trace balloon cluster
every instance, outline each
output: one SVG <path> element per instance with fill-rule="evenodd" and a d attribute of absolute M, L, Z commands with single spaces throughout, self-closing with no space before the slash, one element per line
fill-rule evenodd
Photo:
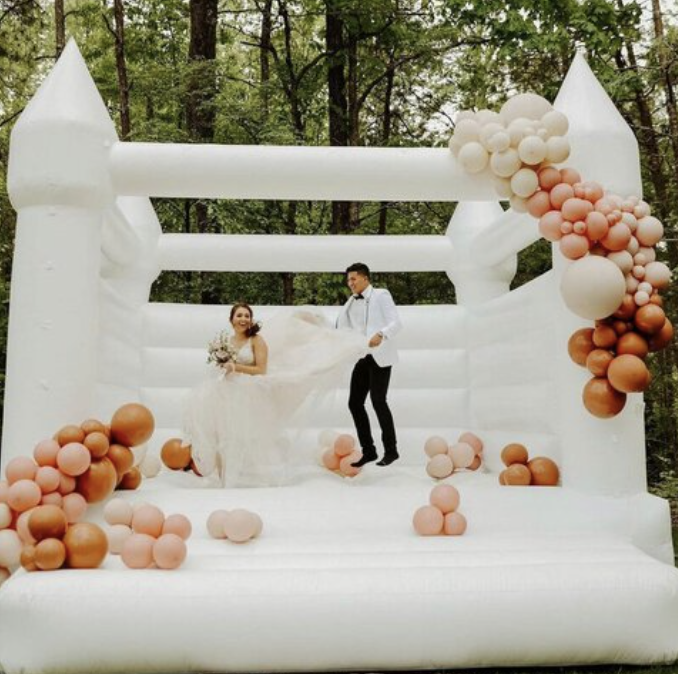
<path fill-rule="evenodd" d="M 457 489 L 450 485 L 438 485 L 432 489 L 429 498 L 430 505 L 420 507 L 415 512 L 413 518 L 413 526 L 417 534 L 422 536 L 449 535 L 455 536 L 464 534 L 467 527 L 466 518 L 457 510 L 460 502 L 460 495 Z"/>
<path fill-rule="evenodd" d="M 361 472 L 361 468 L 350 465 L 356 462 L 362 457 L 362 453 L 356 448 L 356 440 L 351 434 L 337 434 L 331 431 L 323 431 L 320 438 L 322 455 L 321 459 L 324 467 L 344 477 L 355 477 Z"/>
<path fill-rule="evenodd" d="M 119 554 L 124 564 L 131 569 L 159 568 L 165 570 L 177 569 L 185 560 L 187 553 L 186 541 L 192 533 L 192 527 L 188 518 L 181 514 L 175 514 L 165 517 L 164 513 L 156 506 L 144 503 L 134 506 L 125 500 L 118 498 L 109 501 L 104 508 L 104 518 L 109 526 L 106 532 L 112 554 Z"/>
<path fill-rule="evenodd" d="M 469 470 L 474 471 L 481 467 L 482 461 L 483 443 L 477 436 L 467 431 L 461 435 L 456 443 L 448 444 L 447 440 L 440 436 L 430 436 L 425 443 L 424 450 L 429 458 L 426 469 L 428 475 L 436 479 L 443 479 L 448 477 L 456 471 L 463 470 Z"/>
<path fill-rule="evenodd" d="M 259 536 L 263 529 L 263 522 L 260 516 L 253 512 L 243 509 L 236 509 L 231 511 L 223 510 L 216 510 L 209 515 L 206 526 L 211 537 L 217 539 L 226 539 L 235 543 L 245 543 Z"/>
<path fill-rule="evenodd" d="M 503 448 L 501 455 L 502 462 L 508 467 L 499 474 L 499 483 L 504 486 L 558 486 L 560 474 L 557 464 L 547 457 L 536 457 L 530 460 L 527 448 L 521 444 L 511 443 Z"/>
<path fill-rule="evenodd" d="M 172 471 L 193 471 L 196 475 L 202 476 L 197 467 L 192 457 L 192 446 L 186 443 L 180 438 L 171 438 L 164 443 L 161 449 L 160 457 L 163 464 Z"/>
<path fill-rule="evenodd" d="M 538 172 L 540 165 L 561 163 L 569 157 L 570 147 L 565 135 L 568 129 L 568 121 L 565 115 L 557 111 L 542 97 L 530 93 L 514 96 L 506 102 L 499 113 L 488 110 L 460 112 L 457 117 L 454 134 L 450 142 L 450 148 L 466 171 L 475 174 L 489 169 L 493 175 L 496 189 L 501 197 L 509 199 L 513 209 L 519 212 L 528 211 L 528 201 L 540 187 Z"/>
<path fill-rule="evenodd" d="M 465 111 L 459 114 L 450 146 L 466 171 L 477 174 L 489 166 L 494 175 L 498 194 L 509 199 L 514 210 L 528 212 L 539 221 L 539 231 L 545 239 L 558 244 L 563 256 L 574 261 L 562 276 L 561 293 L 568 308 L 582 318 L 597 321 L 591 348 L 585 352 L 588 333 L 576 332 L 570 340 L 570 354 L 577 363 L 589 369 L 593 375 L 583 391 L 584 406 L 592 415 L 605 419 L 614 416 L 624 408 L 627 393 L 643 391 L 650 384 L 650 374 L 644 362 L 648 352 L 665 348 L 673 337 L 674 328 L 663 312 L 660 291 L 669 286 L 671 270 L 657 259 L 655 247 L 663 235 L 663 225 L 651 212 L 651 207 L 637 196 L 624 197 L 606 192 L 599 183 L 584 181 L 575 169 L 554 167 L 568 158 L 569 146 L 564 136 L 568 128 L 567 117 L 553 109 L 546 100 L 533 94 L 521 94 L 508 100 L 499 113 L 483 110 L 476 113 Z"/>

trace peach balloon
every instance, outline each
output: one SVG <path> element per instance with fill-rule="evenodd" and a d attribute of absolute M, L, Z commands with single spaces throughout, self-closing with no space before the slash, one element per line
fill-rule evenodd
<path fill-rule="evenodd" d="M 572 361 L 581 366 L 586 366 L 586 361 L 589 354 L 595 347 L 593 340 L 593 334 L 594 330 L 591 328 L 582 328 L 572 334 L 568 341 L 568 352 Z"/>
<path fill-rule="evenodd" d="M 71 568 L 98 568 L 104 560 L 108 552 L 108 540 L 103 530 L 95 524 L 84 522 L 74 524 L 70 526 L 63 539 L 67 552 L 66 563 Z"/>
<path fill-rule="evenodd" d="M 13 567 L 19 565 L 20 561 L 21 552 L 23 544 L 19 536 L 16 531 L 10 529 L 0 530 L 0 567 Z"/>
<path fill-rule="evenodd" d="M 626 401 L 626 394 L 618 391 L 609 383 L 608 378 L 593 378 L 588 382 L 584 388 L 582 396 L 585 407 L 593 416 L 600 418 L 610 418 L 616 416 L 624 408 Z"/>
<path fill-rule="evenodd" d="M 146 534 L 133 533 L 124 541 L 120 555 L 123 562 L 127 567 L 134 569 L 144 569 L 149 567 L 153 562 L 153 549 L 156 539 Z"/>
<path fill-rule="evenodd" d="M 477 454 L 474 458 L 473 462 L 467 467 L 467 470 L 474 471 L 478 470 L 482 464 L 481 456 Z"/>
<path fill-rule="evenodd" d="M 610 253 L 607 257 L 619 267 L 623 274 L 628 274 L 634 269 L 634 259 L 627 250 L 625 250 Z"/>
<path fill-rule="evenodd" d="M 88 419 L 81 424 L 80 427 L 84 432 L 86 436 L 87 435 L 97 432 L 105 434 L 105 426 L 100 420 L 94 419 Z"/>
<path fill-rule="evenodd" d="M 483 448 L 483 443 L 481 439 L 476 435 L 470 432 L 466 432 L 459 436 L 458 442 L 463 443 L 469 444 L 473 449 L 476 455 L 482 454 Z"/>
<path fill-rule="evenodd" d="M 28 526 L 28 522 L 33 509 L 31 509 L 20 514 L 16 521 L 16 530 L 22 541 L 27 544 L 34 544 L 36 541 L 31 534 Z"/>
<path fill-rule="evenodd" d="M 39 542 L 35 547 L 34 558 L 34 562 L 37 568 L 44 571 L 52 570 L 56 570 L 62 567 L 66 558 L 66 549 L 64 543 L 56 538 L 48 538 Z"/>
<path fill-rule="evenodd" d="M 118 489 L 123 490 L 135 490 L 142 484 L 142 473 L 138 467 L 133 467 L 121 477 L 118 485 Z M 191 466 L 196 474 L 200 475 L 192 461 Z"/>
<path fill-rule="evenodd" d="M 591 211 L 586 215 L 587 235 L 591 241 L 598 241 L 605 237 L 609 230 L 609 224 L 606 217 L 601 213 L 597 211 Z"/>
<path fill-rule="evenodd" d="M 355 477 L 360 473 L 361 469 L 360 467 L 356 467 L 351 465 L 359 460 L 362 456 L 361 452 L 355 451 L 347 456 L 344 456 L 340 461 L 339 469 L 342 474 L 347 477 Z"/>
<path fill-rule="evenodd" d="M 498 476 L 498 481 L 501 486 L 506 486 L 506 480 L 505 482 L 506 473 L 506 469 L 502 470 Z"/>
<path fill-rule="evenodd" d="M 563 204 L 569 199 L 574 198 L 574 191 L 571 185 L 562 182 L 555 186 L 554 186 L 550 192 L 550 198 L 551 204 L 554 210 L 560 210 Z"/>
<path fill-rule="evenodd" d="M 41 501 L 41 505 L 54 505 L 62 509 L 63 503 L 63 498 L 61 494 L 57 492 L 51 492 L 47 494 L 43 494 Z"/>
<path fill-rule="evenodd" d="M 224 531 L 228 539 L 236 543 L 244 543 L 254 537 L 258 529 L 259 524 L 251 512 L 243 509 L 236 509 L 228 513 L 224 520 Z"/>
<path fill-rule="evenodd" d="M 142 533 L 147 534 L 156 538 L 161 535 L 162 530 L 165 519 L 163 512 L 155 506 L 146 504 L 134 511 L 131 524 L 132 530 L 136 533 Z"/>
<path fill-rule="evenodd" d="M 39 486 L 33 481 L 28 479 L 21 479 L 10 485 L 8 495 L 8 504 L 12 510 L 21 513 L 30 509 L 36 506 L 40 503 L 42 497 L 42 493 Z"/>
<path fill-rule="evenodd" d="M 667 318 L 661 330 L 650 337 L 649 344 L 650 350 L 654 352 L 658 351 L 666 347 L 672 341 L 674 334 L 674 329 L 672 324 L 668 318 Z"/>
<path fill-rule="evenodd" d="M 608 349 L 595 349 L 590 352 L 587 358 L 586 365 L 587 369 L 596 377 L 605 377 L 610 364 L 614 358 L 614 356 Z"/>
<path fill-rule="evenodd" d="M 105 520 L 109 525 L 122 524 L 127 526 L 131 526 L 134 511 L 132 505 L 127 501 L 121 498 L 114 498 L 109 500 L 104 507 L 103 514 Z"/>
<path fill-rule="evenodd" d="M 323 452 L 322 457 L 322 462 L 325 467 L 331 471 L 335 471 L 339 470 L 340 459 L 341 457 L 337 456 L 332 448 L 328 448 Z"/>
<path fill-rule="evenodd" d="M 37 571 L 38 568 L 35 562 L 35 545 L 31 544 L 27 544 L 29 545 L 24 545 L 20 554 L 20 564 L 26 571 L 30 572 Z"/>
<path fill-rule="evenodd" d="M 528 467 L 520 463 L 516 463 L 509 466 L 505 471 L 504 480 L 506 486 L 528 486 L 531 482 L 531 473 Z"/>
<path fill-rule="evenodd" d="M 460 512 L 454 512 L 444 515 L 443 534 L 451 536 L 456 536 L 463 535 L 467 528 L 467 520 Z"/>
<path fill-rule="evenodd" d="M 129 403 L 119 408 L 114 414 L 110 424 L 111 432 L 111 437 L 118 443 L 127 447 L 134 447 L 140 445 L 149 440 L 152 435 L 155 428 L 155 421 L 153 416 L 149 409 L 143 405 L 136 403 Z"/>
<path fill-rule="evenodd" d="M 68 495 L 74 491 L 77 485 L 76 479 L 70 476 L 60 473 L 60 483 L 58 488 L 59 492 L 62 496 Z"/>
<path fill-rule="evenodd" d="M 639 242 L 642 246 L 651 247 L 658 243 L 663 238 L 663 225 L 658 219 L 652 216 L 647 216 L 638 220 L 638 226 L 636 230 L 635 235 Z"/>
<path fill-rule="evenodd" d="M 454 465 L 451 458 L 447 455 L 439 454 L 430 459 L 427 465 L 426 470 L 429 476 L 438 479 L 442 479 L 450 476 L 454 470 Z"/>
<path fill-rule="evenodd" d="M 218 510 L 211 513 L 208 517 L 206 525 L 209 534 L 212 538 L 221 539 L 227 538 L 224 529 L 224 524 L 229 511 L 225 510 Z"/>
<path fill-rule="evenodd" d="M 592 339 L 595 346 L 600 349 L 610 349 L 617 343 L 617 334 L 613 328 L 609 325 L 600 325 L 594 329 Z"/>
<path fill-rule="evenodd" d="M 56 440 L 52 439 L 45 439 L 38 443 L 34 449 L 33 454 L 35 460 L 39 466 L 47 466 L 56 467 L 56 458 L 60 448 L 60 446 Z"/>
<path fill-rule="evenodd" d="M 630 294 L 625 294 L 620 304 L 614 313 L 614 317 L 624 320 L 629 320 L 635 315 L 637 308 L 633 298 Z"/>
<path fill-rule="evenodd" d="M 54 492 L 59 488 L 60 482 L 60 471 L 51 466 L 41 466 L 37 471 L 35 477 L 35 481 L 40 488 L 43 494 Z"/>
<path fill-rule="evenodd" d="M 34 480 L 35 476 L 37 472 L 38 466 L 33 459 L 26 457 L 20 456 L 14 458 L 9 461 L 6 467 L 5 472 L 8 484 L 11 485 L 20 480 Z"/>
<path fill-rule="evenodd" d="M 31 512 L 27 523 L 29 531 L 34 540 L 39 541 L 48 538 L 56 538 L 61 539 L 66 532 L 68 525 L 66 516 L 62 509 L 56 506 L 47 505 L 34 508 Z"/>
<path fill-rule="evenodd" d="M 85 514 L 88 506 L 85 498 L 80 493 L 72 493 L 64 496 L 62 507 L 69 523 L 69 524 L 78 522 Z"/>
<path fill-rule="evenodd" d="M 574 198 L 570 198 L 563 203 L 561 210 L 564 219 L 573 222 L 585 220 L 587 215 L 593 211 L 593 205 L 588 201 L 584 199 Z"/>
<path fill-rule="evenodd" d="M 559 170 L 551 166 L 549 166 L 538 170 L 539 185 L 544 190 L 550 190 L 562 181 Z"/>
<path fill-rule="evenodd" d="M 549 241 L 554 242 L 559 241 L 562 237 L 563 234 L 561 230 L 564 220 L 560 211 L 555 210 L 551 210 L 541 216 L 538 226 L 540 234 Z"/>
<path fill-rule="evenodd" d="M 612 225 L 609 230 L 606 236 L 601 239 L 601 244 L 607 249 L 611 251 L 623 251 L 627 246 L 631 238 L 631 231 L 626 225 L 622 223 Z"/>
<path fill-rule="evenodd" d="M 536 457 L 528 462 L 528 467 L 532 476 L 532 485 L 539 486 L 557 486 L 560 477 L 558 465 L 552 460 L 546 457 Z"/>
<path fill-rule="evenodd" d="M 103 432 L 96 431 L 88 434 L 83 441 L 84 446 L 87 448 L 93 458 L 101 458 L 106 455 L 109 449 L 110 443 L 107 437 Z"/>
<path fill-rule="evenodd" d="M 125 542 L 133 533 L 129 526 L 122 524 L 115 524 L 110 526 L 106 532 L 109 545 L 109 550 L 111 554 L 120 555 L 122 551 Z"/>
<path fill-rule="evenodd" d="M 338 456 L 343 458 L 351 454 L 355 449 L 356 442 L 354 437 L 348 434 L 341 434 L 336 439 L 334 445 L 334 450 L 337 455 Z"/>
<path fill-rule="evenodd" d="M 429 499 L 430 504 L 440 510 L 444 515 L 452 512 L 458 508 L 460 501 L 460 495 L 457 489 L 451 485 L 442 484 L 433 488 L 430 494 Z"/>
<path fill-rule="evenodd" d="M 73 425 L 68 425 L 61 428 L 56 435 L 56 439 L 61 447 L 71 443 L 82 443 L 85 437 L 85 433 L 79 426 Z"/>
<path fill-rule="evenodd" d="M 516 464 L 526 464 L 528 460 L 528 451 L 524 445 L 517 443 L 511 443 L 503 448 L 501 455 L 501 459 L 505 466 L 510 466 Z"/>
<path fill-rule="evenodd" d="M 69 443 L 62 446 L 57 456 L 57 465 L 60 471 L 67 475 L 74 477 L 80 476 L 87 471 L 91 463 L 91 456 L 88 449 L 83 445 L 79 443 Z"/>
<path fill-rule="evenodd" d="M 415 512 L 413 518 L 413 526 L 417 534 L 424 536 L 438 535 L 442 532 L 444 523 L 444 515 L 437 507 L 430 505 L 418 508 Z"/>
<path fill-rule="evenodd" d="M 588 253 L 590 246 L 590 242 L 587 237 L 579 234 L 571 233 L 572 234 L 567 234 L 560 239 L 560 251 L 567 259 L 576 260 L 582 258 Z"/>
<path fill-rule="evenodd" d="M 663 327 L 666 319 L 666 315 L 662 308 L 654 304 L 648 304 L 638 309 L 634 318 L 634 322 L 638 330 L 647 335 L 652 335 L 659 332 Z"/>
<path fill-rule="evenodd" d="M 168 533 L 160 536 L 153 546 L 152 553 L 153 559 L 158 568 L 165 570 L 172 570 L 178 568 L 185 560 L 187 553 L 187 548 L 185 543 L 180 536 L 172 533 Z"/>
<path fill-rule="evenodd" d="M 162 535 L 167 534 L 175 534 L 185 541 L 189 538 L 192 532 L 192 526 L 190 520 L 185 516 L 181 514 L 172 514 L 166 518 L 162 528 Z"/>
<path fill-rule="evenodd" d="M 548 192 L 544 191 L 539 191 L 532 195 L 527 202 L 527 210 L 529 214 L 536 218 L 540 218 L 552 209 Z"/>
<path fill-rule="evenodd" d="M 111 444 L 106 455 L 107 457 L 114 465 L 119 478 L 120 478 L 132 468 L 134 463 L 134 455 L 128 447 L 118 444 Z"/>
<path fill-rule="evenodd" d="M 107 457 L 93 461 L 90 466 L 83 474 L 78 477 L 77 484 L 78 491 L 84 496 L 88 503 L 92 503 L 101 501 L 108 497 L 115 489 L 117 482 L 117 473 L 113 464 Z"/>
<path fill-rule="evenodd" d="M 571 185 L 581 182 L 581 176 L 579 172 L 574 169 L 567 167 L 560 169 L 561 179 L 564 183 Z"/>
<path fill-rule="evenodd" d="M 455 469 L 465 469 L 472 463 L 475 457 L 475 452 L 471 445 L 459 441 L 458 443 L 451 445 L 448 452 L 448 455 L 452 460 Z"/>
<path fill-rule="evenodd" d="M 650 373 L 643 360 L 634 355 L 624 354 L 616 357 L 610 365 L 607 375 L 610 384 L 618 391 L 625 393 L 645 391 L 650 382 Z"/>
<path fill-rule="evenodd" d="M 182 470 L 189 466 L 191 459 L 191 446 L 182 444 L 181 438 L 173 438 L 168 440 L 163 444 L 160 455 L 163 464 L 171 470 Z"/>

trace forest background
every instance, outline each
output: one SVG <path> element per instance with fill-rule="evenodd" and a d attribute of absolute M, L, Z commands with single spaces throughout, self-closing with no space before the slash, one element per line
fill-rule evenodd
<path fill-rule="evenodd" d="M 0 401 L 3 393 L 15 216 L 5 188 L 11 127 L 71 37 L 75 38 L 123 139 L 136 141 L 355 146 L 445 146 L 454 129 L 454 112 L 465 108 L 498 108 L 510 94 L 531 90 L 553 101 L 577 49 L 581 51 L 636 135 L 641 151 L 645 196 L 666 227 L 660 256 L 675 273 L 678 262 L 678 106 L 675 99 L 678 74 L 678 36 L 675 4 L 656 0 L 91 0 L 0 0 Z M 165 232 L 324 234 L 443 234 L 455 207 L 446 203 L 389 203 L 217 201 L 155 199 L 154 204 Z M 242 299 L 259 304 L 338 304 L 346 295 L 340 274 L 163 273 L 152 289 L 153 300 L 225 304 Z M 654 381 L 647 394 L 648 477 L 652 491 L 668 498 L 678 496 L 677 348 L 676 344 L 650 358 Z M 389 287 L 398 303 L 454 303 L 454 289 L 445 274 L 377 274 L 376 281 Z M 550 268 L 550 246 L 542 240 L 521 253 L 514 287 L 527 282 Z M 668 316 L 676 324 L 676 282 L 666 295 Z"/>

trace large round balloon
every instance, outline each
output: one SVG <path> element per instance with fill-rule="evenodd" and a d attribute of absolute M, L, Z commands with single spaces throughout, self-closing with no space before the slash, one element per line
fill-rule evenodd
<path fill-rule="evenodd" d="M 95 524 L 85 522 L 73 524 L 66 533 L 63 540 L 67 550 L 66 563 L 71 568 L 97 568 L 104 560 L 108 552 L 108 540 L 103 530 Z"/>
<path fill-rule="evenodd" d="M 583 401 L 586 408 L 592 415 L 601 418 L 610 418 L 616 416 L 623 409 L 626 402 L 626 394 L 618 391 L 611 385 L 607 378 L 601 377 L 595 377 L 590 380 L 583 389 Z"/>
<path fill-rule="evenodd" d="M 131 403 L 122 406 L 115 413 L 111 421 L 111 432 L 112 436 L 118 443 L 127 447 L 134 447 L 140 445 L 150 439 L 153 433 L 155 426 L 154 418 L 149 409 L 139 403 Z"/>
<path fill-rule="evenodd" d="M 623 300 L 626 290 L 624 275 L 616 264 L 604 257 L 595 255 L 589 255 L 572 263 L 563 275 L 561 283 L 561 293 L 568 308 L 576 315 L 586 319 L 592 320 L 605 318 L 615 312 Z"/>
<path fill-rule="evenodd" d="M 88 470 L 77 478 L 77 491 L 82 494 L 88 503 L 98 502 L 103 500 L 113 492 L 118 482 L 118 476 L 114 464 L 106 457 L 94 462 L 93 460 Z"/>

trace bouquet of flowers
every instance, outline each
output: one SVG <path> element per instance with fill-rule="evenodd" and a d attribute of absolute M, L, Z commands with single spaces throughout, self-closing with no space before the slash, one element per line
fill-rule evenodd
<path fill-rule="evenodd" d="M 237 351 L 230 342 L 228 331 L 221 331 L 216 337 L 209 342 L 208 347 L 208 355 L 207 362 L 215 365 L 220 368 L 229 363 L 237 363 Z"/>

